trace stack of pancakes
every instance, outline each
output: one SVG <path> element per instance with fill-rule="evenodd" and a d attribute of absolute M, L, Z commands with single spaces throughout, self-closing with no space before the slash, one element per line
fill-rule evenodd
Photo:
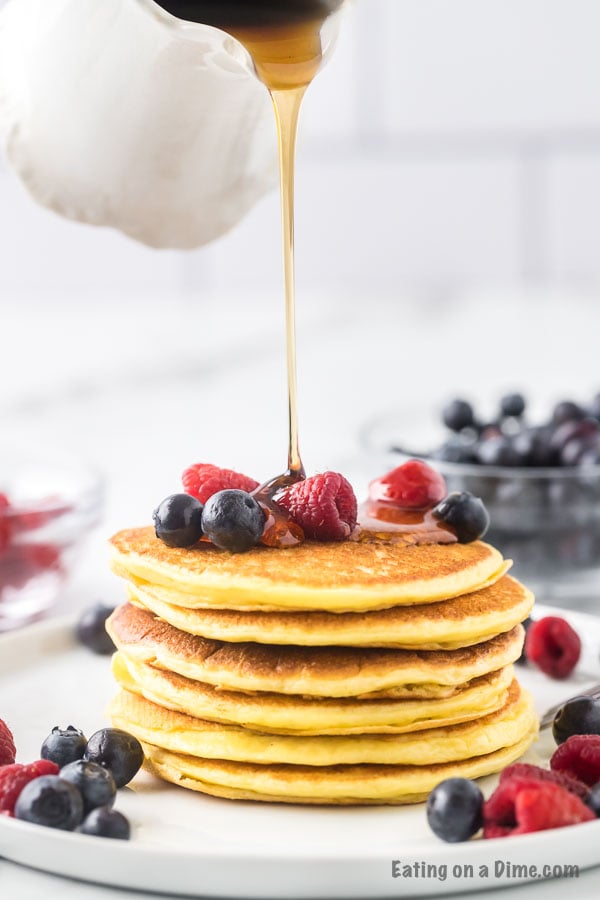
<path fill-rule="evenodd" d="M 136 735 L 143 742 L 147 766 L 164 780 L 221 797 L 300 803 L 368 804 L 418 802 L 446 776 L 477 777 L 494 772 L 520 757 L 535 736 L 538 727 L 531 699 L 515 680 L 512 663 L 520 656 L 524 637 L 522 625 L 534 602 L 530 592 L 506 573 L 508 566 L 497 551 L 486 543 L 413 545 L 382 542 L 307 543 L 288 549 L 256 548 L 244 554 L 231 554 L 202 543 L 191 549 L 170 549 L 156 539 L 151 527 L 120 532 L 112 540 L 114 571 L 128 580 L 129 602 L 115 610 L 107 626 L 117 648 L 112 670 L 121 689 L 109 708 L 114 724 Z"/>

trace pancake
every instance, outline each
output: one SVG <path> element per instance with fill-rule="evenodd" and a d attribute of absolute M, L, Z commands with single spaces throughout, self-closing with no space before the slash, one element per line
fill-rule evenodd
<path fill-rule="evenodd" d="M 273 552 L 271 548 L 258 546 L 242 554 L 233 554 L 202 542 L 190 549 L 169 548 L 155 537 L 152 527 L 121 531 L 111 539 L 114 572 L 130 580 L 168 589 L 167 601 L 192 608 L 316 610 L 343 612 L 384 609 L 395 606 L 429 603 L 469 593 L 497 580 L 505 570 L 501 554 L 491 546 L 479 541 L 469 543 L 413 545 L 376 542 L 305 543 Z"/>
<path fill-rule="evenodd" d="M 467 682 L 510 665 L 521 655 L 525 631 L 521 625 L 484 643 L 461 649 L 445 651 L 420 651 L 367 648 L 278 646 L 253 643 L 232 644 L 191 635 L 177 629 L 145 610 L 126 604 L 115 610 L 107 623 L 107 629 L 117 648 L 130 659 L 226 690 L 324 697 L 349 697 L 386 696 L 400 698 L 450 696 Z"/>
<path fill-rule="evenodd" d="M 460 761 L 427 766 L 345 765 L 325 767 L 313 767 L 305 765 L 266 765 L 200 758 L 178 754 L 144 743 L 145 767 L 162 779 L 183 787 L 215 796 L 231 799 L 310 804 L 361 805 L 418 803 L 425 800 L 433 788 L 443 780 L 450 777 L 476 778 L 497 772 L 521 757 L 536 737 L 537 727 L 532 725 L 530 732 L 514 744 L 487 754 Z"/>
<path fill-rule="evenodd" d="M 239 725 L 262 732 L 303 735 L 324 735 L 374 733 L 402 733 L 469 721 L 500 709 L 506 701 L 508 688 L 514 676 L 511 666 L 473 680 L 448 698 L 417 700 L 335 698 L 312 698 L 272 693 L 248 694 L 217 689 L 209 685 L 136 661 L 121 651 L 113 656 L 113 675 L 120 686 L 159 705 L 194 717 L 222 723 Z"/>
<path fill-rule="evenodd" d="M 493 752 L 516 743 L 530 733 L 536 722 L 532 698 L 513 680 L 505 705 L 498 711 L 473 722 L 398 735 L 382 734 L 367 735 L 298 737 L 287 735 L 268 735 L 235 726 L 223 725 L 193 718 L 161 707 L 126 691 L 121 691 L 112 702 L 108 713 L 114 725 L 134 735 L 141 741 L 174 753 L 198 757 L 266 764 L 308 765 L 317 767 L 356 764 L 381 764 L 425 766 L 465 759 Z"/>
<path fill-rule="evenodd" d="M 203 609 L 189 609 L 164 600 L 170 593 L 147 584 L 129 585 L 129 601 L 148 609 L 178 629 L 213 640 L 317 646 L 354 646 L 434 650 L 453 649 L 481 642 L 512 628 L 528 616 L 534 604 L 533 594 L 511 576 L 504 576 L 492 585 L 457 598 L 420 605 L 397 607 L 364 613 L 294 612 L 244 612 L 233 610 Z"/>

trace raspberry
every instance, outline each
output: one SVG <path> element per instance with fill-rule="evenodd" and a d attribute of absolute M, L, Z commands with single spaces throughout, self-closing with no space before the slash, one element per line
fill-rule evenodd
<path fill-rule="evenodd" d="M 33 570 L 61 569 L 61 548 L 56 545 L 46 543 L 44 544 L 25 544 L 21 545 L 21 552 L 25 563 L 30 565 Z"/>
<path fill-rule="evenodd" d="M 287 488 L 275 498 L 277 503 L 288 511 L 293 520 L 302 528 L 307 538 L 318 541 L 341 541 L 348 537 L 354 529 L 357 519 L 357 501 L 351 485 L 340 473 L 326 472 L 296 483 Z"/>
<path fill-rule="evenodd" d="M 547 616 L 532 623 L 527 632 L 525 646 L 525 654 L 527 659 L 535 664 L 546 674 L 557 679 L 563 679 L 569 676 L 578 662 L 581 652 L 581 641 L 578 635 L 565 619 L 555 616 Z"/>
<path fill-rule="evenodd" d="M 16 754 L 16 750 L 12 733 L 5 722 L 0 718 L 0 767 L 15 763 Z"/>
<path fill-rule="evenodd" d="M 183 472 L 182 479 L 183 487 L 185 492 L 195 497 L 203 504 L 215 493 L 228 489 L 238 489 L 249 493 L 259 486 L 254 479 L 229 469 L 223 469 L 208 463 L 198 463 L 190 466 Z"/>
<path fill-rule="evenodd" d="M 0 493 L 0 553 L 2 553 L 9 545 L 11 537 L 11 528 L 8 516 L 6 512 L 9 508 L 10 504 L 5 494 Z"/>
<path fill-rule="evenodd" d="M 484 805 L 484 838 L 491 838 L 528 833 L 570 825 L 595 819 L 594 813 L 583 802 L 580 798 L 559 785 L 515 776 L 504 779 Z"/>
<path fill-rule="evenodd" d="M 501 783 L 508 779 L 514 777 L 557 784 L 579 797 L 585 801 L 589 793 L 589 789 L 587 785 L 565 772 L 561 772 L 545 769 L 531 764 L 523 763 L 515 763 L 504 769 L 500 775 L 500 781 Z"/>
<path fill-rule="evenodd" d="M 27 783 L 43 775 L 58 775 L 59 767 L 53 762 L 46 760 L 39 760 L 29 764 L 14 764 L 5 766 L 0 769 L 0 815 L 14 816 L 14 808 L 19 795 Z"/>
<path fill-rule="evenodd" d="M 447 489 L 444 479 L 438 472 L 422 461 L 416 460 L 410 460 L 378 479 L 371 482 L 369 486 L 369 499 L 392 503 L 403 508 L 414 509 L 421 509 L 434 506 L 447 496 Z"/>
<path fill-rule="evenodd" d="M 600 781 L 600 735 L 583 734 L 571 736 L 563 743 L 558 746 L 550 761 L 551 769 L 557 772 L 565 772 L 591 787 Z"/>

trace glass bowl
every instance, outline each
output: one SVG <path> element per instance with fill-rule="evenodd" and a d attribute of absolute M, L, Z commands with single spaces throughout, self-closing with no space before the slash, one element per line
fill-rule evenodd
<path fill-rule="evenodd" d="M 39 617 L 53 605 L 65 583 L 87 535 L 99 521 L 102 507 L 102 483 L 98 473 L 77 460 L 62 456 L 44 456 L 39 458 L 13 448 L 1 447 L 0 452 L 0 632 L 25 624 Z"/>
<path fill-rule="evenodd" d="M 600 465 L 543 468 L 490 466 L 472 463 L 455 463 L 430 458 L 422 449 L 439 447 L 445 441 L 442 431 L 410 426 L 411 417 L 390 414 L 368 423 L 361 429 L 360 440 L 364 456 L 363 468 L 369 477 L 377 477 L 412 457 L 424 459 L 444 476 L 449 491 L 469 491 L 483 500 L 490 515 L 490 527 L 484 539 L 497 547 L 506 558 L 514 560 L 513 574 L 533 590 L 540 601 L 600 613 Z"/>

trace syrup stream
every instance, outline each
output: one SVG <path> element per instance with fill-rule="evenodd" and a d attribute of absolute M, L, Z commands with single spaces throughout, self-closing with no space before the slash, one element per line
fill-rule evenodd
<path fill-rule="evenodd" d="M 306 477 L 299 449 L 297 398 L 296 333 L 295 324 L 294 222 L 294 184 L 296 139 L 299 113 L 307 85 L 298 88 L 285 90 L 271 90 L 271 95 L 276 115 L 279 149 L 284 271 L 288 401 L 289 430 L 288 441 L 288 476 L 293 476 L 296 481 Z"/>

